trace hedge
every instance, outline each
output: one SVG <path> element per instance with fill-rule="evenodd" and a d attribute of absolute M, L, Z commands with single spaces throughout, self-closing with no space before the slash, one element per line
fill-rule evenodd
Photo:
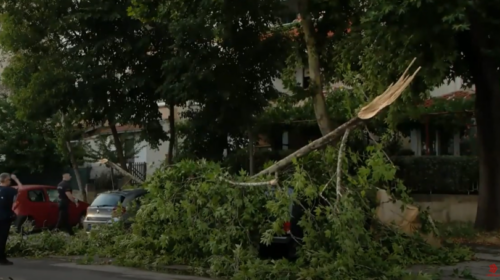
<path fill-rule="evenodd" d="M 453 194 L 464 194 L 477 193 L 477 185 L 479 181 L 479 166 L 477 157 L 453 156 L 402 156 L 393 158 L 394 165 L 398 166 L 397 177 L 403 180 L 406 187 L 413 193 L 430 193 Z"/>

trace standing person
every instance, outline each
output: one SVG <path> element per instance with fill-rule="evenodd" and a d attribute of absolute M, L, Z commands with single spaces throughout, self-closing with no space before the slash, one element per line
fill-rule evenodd
<path fill-rule="evenodd" d="M 59 196 L 59 214 L 57 223 L 56 228 L 64 230 L 70 235 L 74 235 L 73 230 L 69 222 L 69 207 L 71 202 L 74 202 L 78 208 L 78 201 L 72 194 L 72 189 L 70 184 L 71 176 L 68 172 L 63 175 L 63 180 L 58 184 L 57 188 Z"/>
<path fill-rule="evenodd" d="M 11 175 L 7 173 L 1 173 L 0 176 L 0 265 L 12 265 L 13 263 L 6 258 L 6 245 L 8 238 L 12 222 L 15 217 L 15 215 L 12 209 L 13 203 L 18 192 L 16 188 L 11 186 L 11 179 L 17 183 L 17 187 L 22 186 L 21 182 L 17 178 L 14 174 Z"/>

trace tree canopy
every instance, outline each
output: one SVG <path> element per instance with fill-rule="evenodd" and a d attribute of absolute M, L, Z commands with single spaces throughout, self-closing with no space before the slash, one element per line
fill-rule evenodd
<path fill-rule="evenodd" d="M 2 121 L 0 123 L 0 153 L 1 159 L 0 166 L 4 172 L 39 172 L 51 169 L 56 169 L 63 166 L 64 162 L 62 157 L 58 151 L 54 138 L 54 133 L 47 126 L 46 122 L 42 121 L 26 121 L 16 118 L 16 109 L 6 98 L 0 98 L 0 117 Z"/>
<path fill-rule="evenodd" d="M 476 220 L 476 226 L 485 229 L 500 229 L 500 209 L 497 202 L 500 198 L 498 163 L 500 151 L 496 144 L 500 139 L 500 128 L 495 124 L 500 118 L 500 114 L 497 109 L 500 105 L 500 80 L 498 79 L 500 62 L 498 54 L 500 49 L 498 38 L 494 35 L 500 24 L 496 19 L 496 13 L 500 10 L 500 5 L 493 1 L 456 1 L 452 3 L 445 2 L 404 0 L 396 1 L 377 0 L 368 2 L 360 18 L 359 24 L 353 24 L 350 38 L 344 41 L 343 54 L 345 61 L 357 61 L 359 74 L 365 79 L 367 89 L 372 89 L 389 82 L 399 70 L 405 67 L 405 61 L 417 56 L 416 65 L 423 67 L 413 88 L 413 93 L 421 95 L 449 80 L 461 79 L 469 86 L 473 84 L 476 92 L 475 105 L 475 118 L 477 123 L 481 176 L 480 181 L 478 214 Z"/>
<path fill-rule="evenodd" d="M 167 138 L 159 123 L 161 115 L 158 110 L 157 101 L 161 98 L 155 93 L 161 82 L 161 61 L 154 55 L 162 51 L 162 43 L 165 37 L 158 29 L 149 30 L 139 21 L 128 16 L 126 10 L 130 5 L 129 1 L 102 2 L 96 1 L 2 1 L 2 30 L 0 34 L 0 43 L 3 49 L 13 53 L 13 57 L 3 76 L 4 83 L 11 88 L 15 105 L 20 109 L 19 114 L 28 119 L 50 118 L 56 112 L 78 109 L 83 123 L 92 126 L 121 123 L 139 125 L 143 127 L 143 132 L 153 146 Z"/>

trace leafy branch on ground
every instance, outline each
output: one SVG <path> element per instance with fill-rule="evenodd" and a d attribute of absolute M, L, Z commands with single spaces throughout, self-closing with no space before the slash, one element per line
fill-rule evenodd
<path fill-rule="evenodd" d="M 379 145 L 370 146 L 361 154 L 347 150 L 343 162 L 341 181 L 344 192 L 341 198 L 337 199 L 336 188 L 338 150 L 332 146 L 294 161 L 293 171 L 281 175 L 276 186 L 243 187 L 229 182 L 250 182 L 246 173 L 224 181 L 219 178 L 229 178 L 225 169 L 213 162 L 185 160 L 156 172 L 143 186 L 150 192 L 144 199 L 131 229 L 117 223 L 90 233 L 79 232 L 74 238 L 63 234 L 45 232 L 23 238 L 15 233 L 9 242 L 9 255 L 39 257 L 51 255 L 84 256 L 89 261 L 95 258 L 112 258 L 116 264 L 128 266 L 156 269 L 169 265 L 188 265 L 201 274 L 226 279 L 401 279 L 408 274 L 407 268 L 414 264 L 449 264 L 472 258 L 470 250 L 451 244 L 438 249 L 426 243 L 420 234 L 406 235 L 391 227 L 378 225 L 374 218 L 375 195 L 378 188 L 386 189 L 407 203 L 411 203 L 404 187 L 395 177 L 396 169 L 387 159 Z M 272 260 L 259 258 L 259 248 L 271 243 L 273 236 L 284 234 L 283 223 L 295 218 L 303 231 L 299 234 L 292 229 L 296 242 L 295 260 L 282 259 Z M 290 213 L 290 204 L 297 205 L 296 209 Z M 327 183 L 333 186 L 325 188 Z"/>

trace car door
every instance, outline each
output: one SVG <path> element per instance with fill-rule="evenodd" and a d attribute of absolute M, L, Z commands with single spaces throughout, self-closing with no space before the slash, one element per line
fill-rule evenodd
<path fill-rule="evenodd" d="M 54 186 L 54 188 L 47 188 L 45 189 L 47 196 L 49 205 L 47 213 L 47 223 L 49 227 L 54 227 L 57 223 L 59 209 L 58 211 L 59 201 L 59 195 L 57 190 Z"/>
<path fill-rule="evenodd" d="M 41 188 L 39 189 L 28 189 L 27 193 L 29 204 L 29 216 L 34 219 L 36 228 L 42 228 L 47 227 L 48 215 L 49 204 L 47 200 L 43 189 Z"/>

